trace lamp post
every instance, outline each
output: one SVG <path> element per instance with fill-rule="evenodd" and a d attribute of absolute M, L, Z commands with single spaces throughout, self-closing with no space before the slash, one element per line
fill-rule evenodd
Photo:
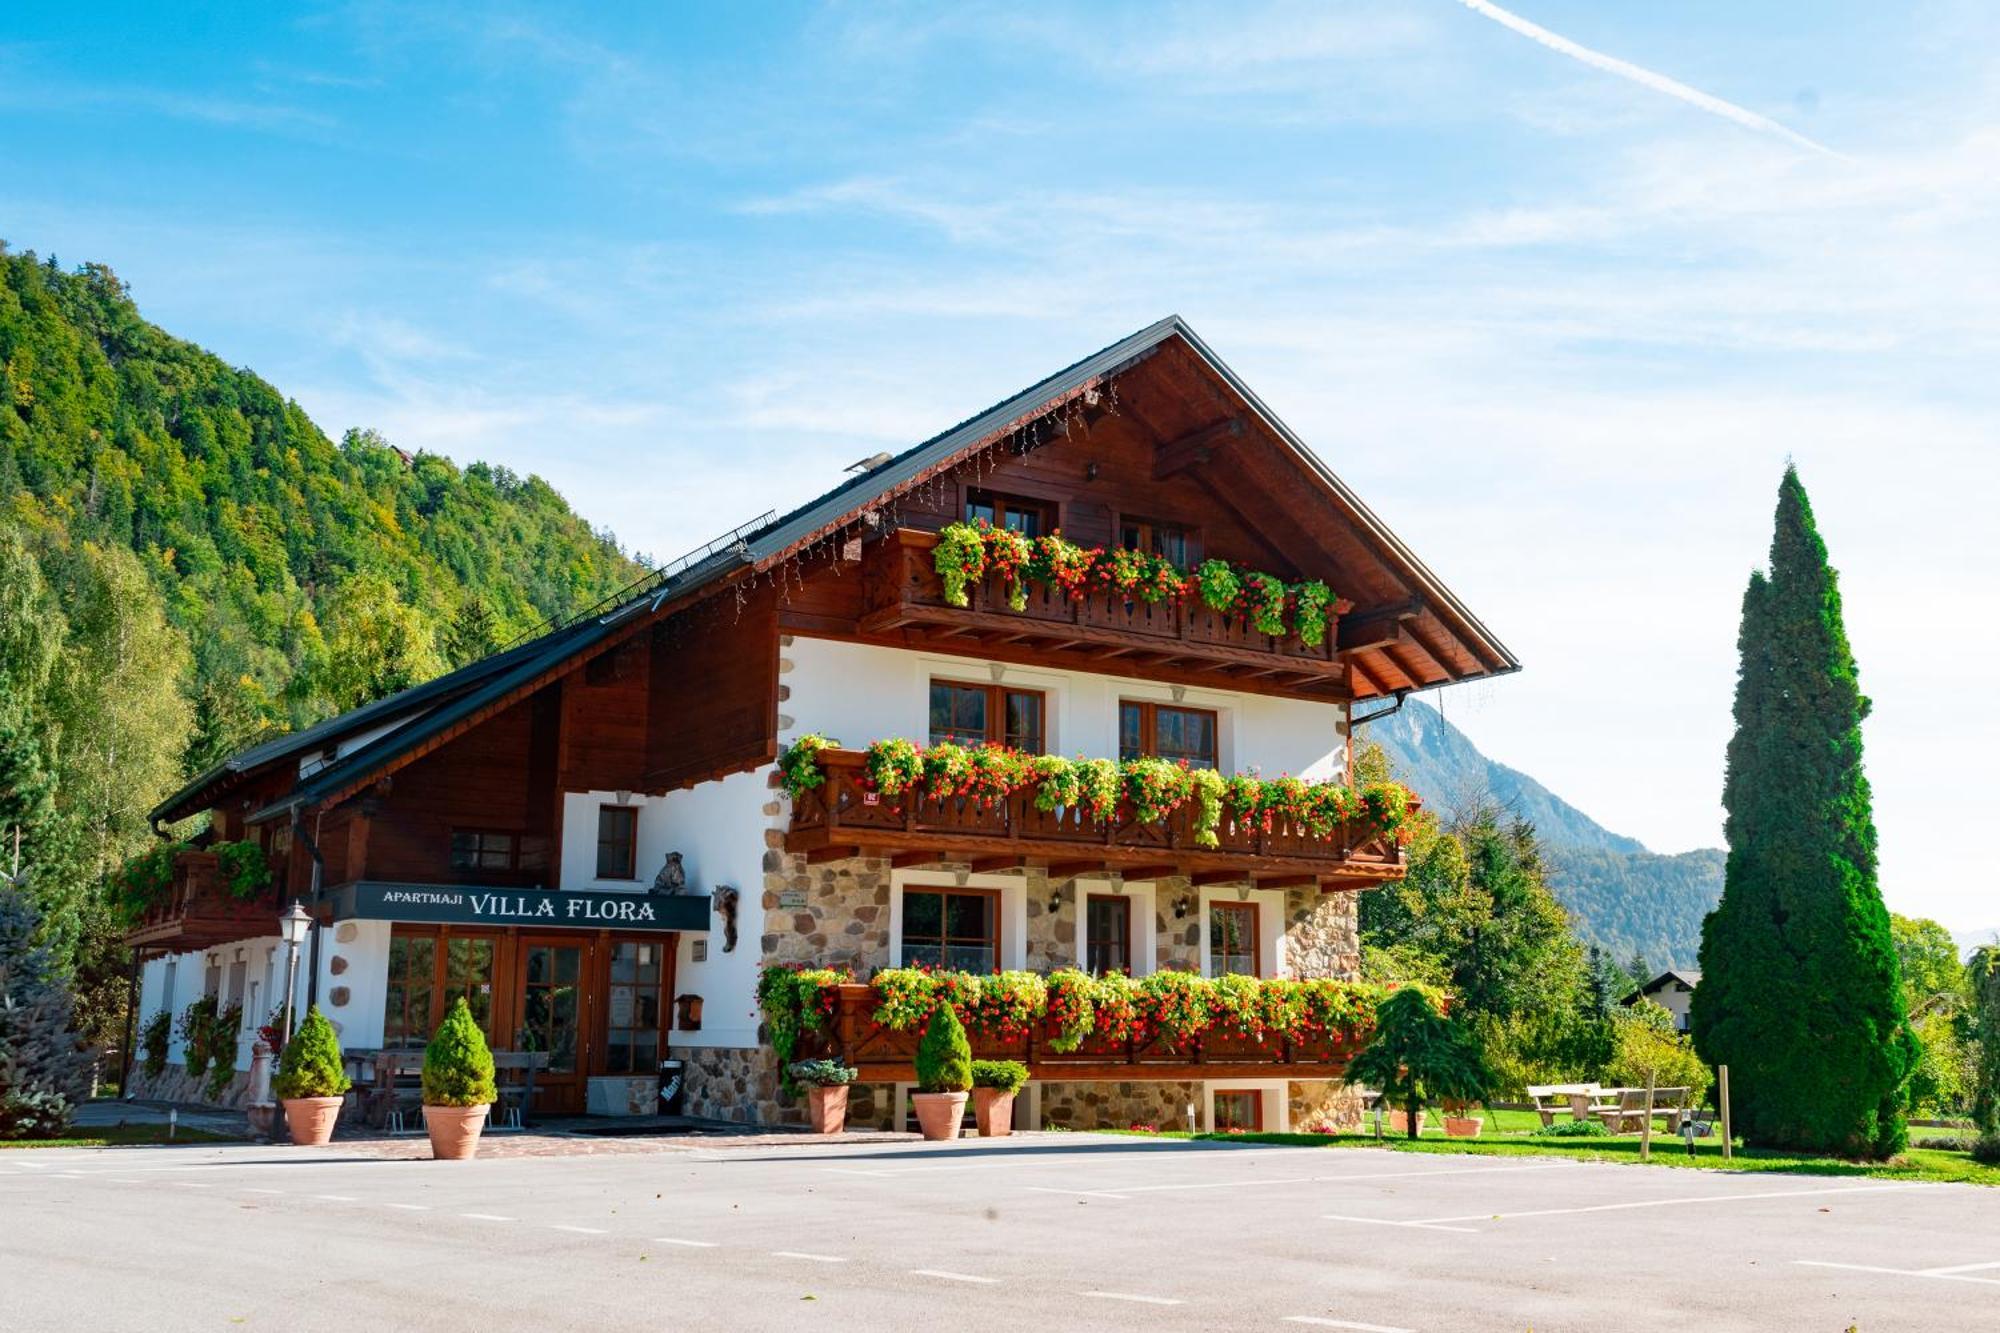
<path fill-rule="evenodd" d="M 285 1006 L 284 1039 L 288 1044 L 293 1033 L 294 1007 L 296 991 L 296 971 L 300 948 L 312 923 L 312 918 L 296 898 L 287 912 L 279 918 L 281 934 L 288 947 L 288 962 Z"/>

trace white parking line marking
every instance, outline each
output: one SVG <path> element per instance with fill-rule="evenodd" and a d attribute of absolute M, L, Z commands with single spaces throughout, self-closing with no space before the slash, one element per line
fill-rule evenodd
<path fill-rule="evenodd" d="M 398 1202 L 389 1202 L 384 1206 L 395 1209 L 409 1211 L 429 1211 L 430 1207 L 426 1205 Z"/>
<path fill-rule="evenodd" d="M 1346 1215 L 1328 1214 L 1322 1216 L 1321 1220 L 1328 1220 L 1406 1228 L 1469 1233 L 1476 1233 L 1475 1228 L 1416 1221 L 1403 1221 L 1392 1219 Z"/>
<path fill-rule="evenodd" d="M 1184 1304 L 1184 1300 L 1139 1294 L 1092 1290 L 1081 1293 L 1087 1297 L 1163 1306 L 1172 1306 Z"/>
<path fill-rule="evenodd" d="M 601 1235 L 610 1234 L 604 1229 L 562 1224 L 553 1224 L 551 1229 L 577 1234 L 590 1235 Z"/>
<path fill-rule="evenodd" d="M 51 1173 L 54 1176 L 72 1178 L 87 1178 L 87 1174 L 82 1172 L 72 1171 L 63 1171 L 59 1170 Z"/>
<path fill-rule="evenodd" d="M 771 1251 L 772 1256 L 822 1263 L 845 1263 L 845 1259 L 841 1257 L 804 1252 L 784 1251 Z"/>
<path fill-rule="evenodd" d="M 276 1196 L 280 1195 L 284 1192 L 277 1189 L 265 1187 L 243 1187 L 245 1192 Z"/>
<path fill-rule="evenodd" d="M 179 1187 L 188 1188 L 210 1188 L 212 1184 L 205 1182 L 176 1181 L 171 1183 Z"/>
<path fill-rule="evenodd" d="M 1796 1265 L 1840 1270 L 1881 1274 L 1933 1280 L 1953 1281 L 2000 1286 L 2000 1278 L 1978 1277 L 1962 1272 L 1927 1270 L 1910 1270 L 1879 1266 L 1808 1260 L 1794 1260 Z M 1979 1265 L 1978 1267 L 1992 1267 L 2000 1265 Z"/>
<path fill-rule="evenodd" d="M 1041 1192 L 1069 1196 L 1082 1196 L 1122 1200 L 1129 1198 L 1128 1194 L 1093 1190 L 1035 1186 L 1024 1186 L 1023 1189 L 1032 1192 Z"/>
<path fill-rule="evenodd" d="M 112 1178 L 111 1183 L 126 1185 L 140 1185 L 147 1182 L 134 1178 Z"/>
<path fill-rule="evenodd" d="M 2000 1268 L 2000 1261 L 1986 1262 L 1929 1268 L 1921 1271 L 1926 1276 L 1947 1276 L 1962 1273 L 1996 1268 Z"/>
<path fill-rule="evenodd" d="M 652 1238 L 655 1243 L 681 1246 L 695 1248 L 716 1248 L 720 1243 L 697 1240 L 662 1236 Z"/>
<path fill-rule="evenodd" d="M 1406 1328 L 1312 1316 L 1294 1315 L 1283 1317 L 1283 1321 L 1314 1326 L 1353 1330 L 1359 1333 L 1415 1333 Z"/>
<path fill-rule="evenodd" d="M 944 1270 L 919 1269 L 911 1271 L 912 1275 L 933 1278 L 941 1280 L 988 1285 L 997 1285 L 1001 1279 L 955 1272 Z"/>
<path fill-rule="evenodd" d="M 495 1222 L 511 1222 L 517 1219 L 506 1216 L 472 1212 L 458 1214 L 462 1218 Z"/>
<path fill-rule="evenodd" d="M 1536 1163 L 1527 1165 L 1435 1169 L 1235 1180 L 1208 1182 L 1159 1184 L 1113 1187 L 1128 1194 L 1217 1189 L 1235 1189 L 1310 1183 L 1332 1183 L 1461 1175 L 1511 1173 L 1571 1169 L 1571 1163 Z"/>
<path fill-rule="evenodd" d="M 1570 1207 L 1421 1219 L 1414 1225 L 1423 1225 L 1590 1213 L 1688 1205 L 1898 1191 L 1922 1187 L 1922 1181 L 1872 1186 L 1852 1186 L 1797 1190 L 1695 1196 Z"/>
<path fill-rule="evenodd" d="M 356 1202 L 356 1197 L 331 1194 L 316 1194 L 311 1197 L 319 1200 L 339 1202 Z"/>

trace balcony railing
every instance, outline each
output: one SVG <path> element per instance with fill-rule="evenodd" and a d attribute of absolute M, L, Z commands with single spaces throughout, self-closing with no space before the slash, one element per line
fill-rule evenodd
<path fill-rule="evenodd" d="M 967 607 L 951 606 L 934 563 L 937 534 L 899 528 L 873 547 L 864 571 L 865 607 L 859 628 L 865 633 L 876 634 L 927 625 L 959 635 L 980 633 L 1084 666 L 1107 661 L 1156 664 L 1185 673 L 1212 673 L 1223 683 L 1293 682 L 1299 686 L 1344 684 L 1345 672 L 1336 648 L 1340 602 L 1328 608 L 1328 630 L 1319 645 L 1261 633 L 1244 617 L 1221 614 L 1197 602 L 1172 600 L 1153 603 L 1098 589 L 1076 599 L 1043 584 L 1027 583 L 1025 608 L 1010 608 L 1004 582 L 994 577 L 969 586 Z"/>
<path fill-rule="evenodd" d="M 127 946 L 196 950 L 231 941 L 278 934 L 279 891 L 273 886 L 246 900 L 232 895 L 222 881 L 218 857 L 212 852 L 192 850 L 179 852 L 174 859 L 170 884 L 164 896 L 146 908 L 126 938 Z"/>
<path fill-rule="evenodd" d="M 1016 1040 L 1005 1040 L 976 1031 L 967 1032 L 975 1058 L 1021 1060 L 1036 1079 L 1085 1081 L 1192 1080 L 1243 1078 L 1338 1079 L 1365 1038 L 1331 1034 L 1306 1041 L 1268 1035 L 1263 1041 L 1215 1031 L 1180 1045 L 1162 1034 L 1145 1039 L 1107 1039 L 1093 1034 L 1070 1053 L 1052 1050 L 1053 1027 L 1035 1030 Z M 879 999 L 870 985 L 839 985 L 837 1008 L 828 1029 L 801 1034 L 797 1058 L 832 1057 L 858 1069 L 860 1082 L 908 1082 L 914 1079 L 914 1057 L 921 1033 L 897 1031 L 877 1023 L 873 1016 Z"/>
<path fill-rule="evenodd" d="M 1118 870 L 1131 879 L 1187 874 L 1205 883 L 1315 879 L 1327 887 L 1359 887 L 1402 876 L 1404 855 L 1397 841 L 1360 819 L 1338 824 L 1322 835 L 1299 823 L 1278 818 L 1269 825 L 1236 819 L 1226 803 L 1213 848 L 1196 842 L 1191 801 L 1157 821 L 1139 822 L 1127 805 L 1102 818 L 1081 807 L 1039 810 L 1030 789 L 990 803 L 962 796 L 939 799 L 916 793 L 887 799 L 869 787 L 863 752 L 828 748 L 818 752 L 825 783 L 796 797 L 786 847 L 816 860 L 863 854 L 971 862 L 976 870 L 1039 861 L 1062 873 L 1077 874 L 1093 869 Z"/>

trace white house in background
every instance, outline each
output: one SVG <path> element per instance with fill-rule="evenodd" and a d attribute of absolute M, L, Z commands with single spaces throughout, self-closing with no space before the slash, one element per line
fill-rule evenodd
<path fill-rule="evenodd" d="M 1650 981 L 1622 1002 L 1629 1007 L 1642 999 L 1649 1000 L 1667 1010 L 1674 1017 L 1676 1029 L 1685 1033 L 1688 1029 L 1690 999 L 1701 978 L 1700 971 L 1668 969 Z"/>

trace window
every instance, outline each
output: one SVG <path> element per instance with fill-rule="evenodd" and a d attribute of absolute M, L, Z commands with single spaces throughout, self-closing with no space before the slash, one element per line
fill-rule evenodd
<path fill-rule="evenodd" d="M 596 865 L 596 878 L 628 880 L 636 877 L 636 808 L 625 806 L 600 806 L 599 812 Z"/>
<path fill-rule="evenodd" d="M 1144 551 L 1161 557 L 1185 570 L 1191 569 L 1201 562 L 1199 543 L 1192 530 L 1180 524 L 1163 523 L 1141 518 L 1125 517 L 1120 522 L 1120 544 L 1126 549 Z"/>
<path fill-rule="evenodd" d="M 1209 907 L 1209 940 L 1211 975 L 1218 977 L 1231 974 L 1259 976 L 1257 925 L 1257 908 L 1255 904 L 1214 902 Z"/>
<path fill-rule="evenodd" d="M 516 864 L 519 840 L 516 834 L 509 832 L 473 830 L 454 830 L 451 839 L 451 869 L 465 871 L 492 870 L 512 870 Z"/>
<path fill-rule="evenodd" d="M 1124 700 L 1120 705 L 1120 759 L 1152 755 L 1176 762 L 1185 759 L 1192 768 L 1213 769 L 1218 767 L 1218 720 L 1215 711 Z"/>
<path fill-rule="evenodd" d="M 610 1074 L 654 1073 L 660 1056 L 662 968 L 662 945 L 652 941 L 621 941 L 613 944 L 608 995 L 606 1072 Z"/>
<path fill-rule="evenodd" d="M 1257 1132 L 1263 1129 L 1262 1106 L 1263 1094 L 1256 1090 L 1216 1090 L 1213 1095 L 1213 1109 L 1214 1129 L 1218 1132 Z"/>
<path fill-rule="evenodd" d="M 383 1036 L 383 1048 L 412 1050 L 425 1048 L 431 1035 L 437 940 L 433 937 L 392 935 L 389 954 Z"/>
<path fill-rule="evenodd" d="M 905 966 L 926 965 L 951 970 L 990 972 L 999 969 L 999 892 L 991 890 L 911 888 L 903 892 L 902 962 Z"/>
<path fill-rule="evenodd" d="M 983 520 L 997 528 L 1010 528 L 1032 538 L 1044 535 L 1054 530 L 1053 506 L 1046 503 L 979 489 L 971 489 L 966 492 L 965 521 L 972 522 Z"/>
<path fill-rule="evenodd" d="M 930 685 L 929 712 L 929 744 L 934 745 L 950 742 L 962 745 L 1002 744 L 1039 754 L 1045 747 L 1045 697 L 1041 691 L 1010 689 L 1001 686 L 935 681 Z"/>
<path fill-rule="evenodd" d="M 1121 895 L 1091 894 L 1086 896 L 1085 946 L 1085 969 L 1096 976 L 1116 972 L 1131 973 L 1131 901 Z"/>

